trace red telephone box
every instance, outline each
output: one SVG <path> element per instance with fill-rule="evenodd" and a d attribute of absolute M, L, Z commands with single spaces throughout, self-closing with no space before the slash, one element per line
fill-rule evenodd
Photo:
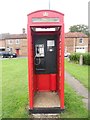
<path fill-rule="evenodd" d="M 61 13 L 56 11 L 50 10 L 41 10 L 33 12 L 29 14 L 28 15 L 27 33 L 28 43 L 28 77 L 29 97 L 29 111 L 32 113 L 57 113 L 62 111 L 63 109 L 64 111 L 64 15 Z"/>

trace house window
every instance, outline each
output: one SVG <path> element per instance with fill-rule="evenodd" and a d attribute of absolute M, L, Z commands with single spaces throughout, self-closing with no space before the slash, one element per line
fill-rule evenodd
<path fill-rule="evenodd" d="M 8 44 L 12 44 L 13 42 L 13 40 L 8 40 Z"/>
<path fill-rule="evenodd" d="M 18 39 L 16 39 L 16 44 L 20 44 L 20 40 Z"/>
<path fill-rule="evenodd" d="M 81 44 L 83 43 L 83 39 L 81 37 L 79 40 L 80 45 Z"/>

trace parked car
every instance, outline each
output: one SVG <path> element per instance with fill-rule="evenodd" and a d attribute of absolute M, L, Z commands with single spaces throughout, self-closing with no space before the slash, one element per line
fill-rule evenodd
<path fill-rule="evenodd" d="M 70 55 L 70 53 L 66 53 L 68 52 L 64 53 L 64 57 L 69 57 Z"/>
<path fill-rule="evenodd" d="M 0 57 L 3 58 L 13 58 L 17 57 L 17 54 L 16 53 L 4 52 L 0 52 Z"/>

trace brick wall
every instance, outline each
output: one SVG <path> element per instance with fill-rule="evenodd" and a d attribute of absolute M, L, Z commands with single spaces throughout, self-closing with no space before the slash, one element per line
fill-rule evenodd
<path fill-rule="evenodd" d="M 0 47 L 5 47 L 5 40 L 0 40 Z"/>
<path fill-rule="evenodd" d="M 73 38 L 75 37 L 69 38 L 70 37 L 67 38 L 66 36 L 65 41 L 65 47 L 67 50 L 65 51 L 71 53 L 76 52 L 76 48 L 79 47 L 77 48 L 84 47 L 86 52 L 88 51 L 88 38 L 83 38 L 82 37 L 83 41 L 81 44 L 80 41 L 81 38 Z M 90 49 L 90 48 L 89 47 L 89 49 Z"/>
<path fill-rule="evenodd" d="M 23 56 L 27 56 L 27 51 L 28 53 L 27 49 L 28 51 L 27 46 L 27 39 L 22 39 L 21 44 L 21 55 Z"/>
<path fill-rule="evenodd" d="M 12 48 L 12 52 L 15 52 L 16 54 L 16 49 L 19 49 L 19 56 L 27 56 L 27 39 L 18 39 L 19 41 L 18 45 L 17 42 L 16 44 L 17 39 L 7 39 L 6 42 L 6 48 Z M 12 41 L 12 43 L 9 42 Z"/>
<path fill-rule="evenodd" d="M 87 46 L 88 44 L 88 38 L 82 38 L 83 42 L 84 43 L 79 43 L 80 38 L 77 38 L 77 42 L 76 45 L 79 46 Z"/>
<path fill-rule="evenodd" d="M 72 53 L 73 51 L 74 53 L 74 38 L 65 38 L 65 46 L 66 52 Z"/>

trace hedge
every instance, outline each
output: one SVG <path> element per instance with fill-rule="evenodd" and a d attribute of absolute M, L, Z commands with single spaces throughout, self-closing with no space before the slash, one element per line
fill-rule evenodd
<path fill-rule="evenodd" d="M 90 65 L 90 53 L 74 53 L 69 56 L 70 60 L 71 61 L 77 63 L 79 63 L 80 57 L 80 55 L 83 55 L 83 64 L 88 65 Z"/>

